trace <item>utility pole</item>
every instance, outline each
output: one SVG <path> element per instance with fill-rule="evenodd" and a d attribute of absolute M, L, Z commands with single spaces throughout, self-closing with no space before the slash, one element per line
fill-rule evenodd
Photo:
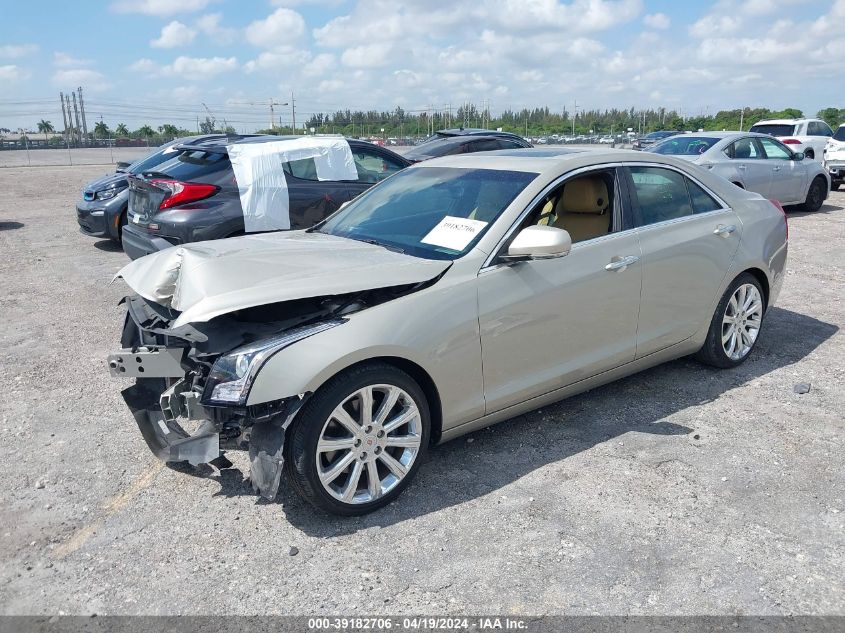
<path fill-rule="evenodd" d="M 77 142 L 81 144 L 82 142 L 80 123 L 79 112 L 77 106 L 76 93 L 72 91 L 71 95 L 73 99 L 73 107 L 74 115 L 76 126 L 76 130 Z"/>
<path fill-rule="evenodd" d="M 283 103 L 276 101 L 271 97 L 269 101 L 271 129 L 272 131 L 275 127 L 275 123 L 274 106 L 278 105 L 283 106 L 289 105 L 287 103 Z M 280 123 L 279 125 L 281 128 L 281 116 L 279 119 Z"/>
<path fill-rule="evenodd" d="M 739 127 L 740 131 L 743 131 L 744 119 L 744 113 L 745 107 L 741 108 L 740 125 Z"/>
<path fill-rule="evenodd" d="M 81 85 L 78 89 L 80 112 L 81 112 L 82 126 L 84 143 L 87 145 L 88 143 L 87 122 L 85 114 L 83 98 L 82 93 L 82 88 Z"/>
<path fill-rule="evenodd" d="M 290 103 L 292 110 L 292 128 L 293 134 L 296 134 L 295 110 L 295 103 L 294 94 L 291 90 L 291 99 Z"/>
<path fill-rule="evenodd" d="M 68 139 L 70 139 L 72 135 L 75 135 L 75 130 L 71 113 L 70 95 L 64 95 L 66 103 L 66 107 L 68 120 L 68 129 L 69 127 L 68 135 Z"/>
<path fill-rule="evenodd" d="M 577 117 L 577 111 L 578 109 L 577 98 L 574 102 L 574 106 L 572 124 L 572 135 L 574 138 L 575 134 L 575 121 Z"/>
<path fill-rule="evenodd" d="M 64 124 L 63 135 L 67 142 L 68 126 L 69 128 L 68 122 L 68 118 L 66 114 L 65 103 L 64 96 L 62 92 L 60 92 L 60 102 L 62 107 L 63 123 Z"/>

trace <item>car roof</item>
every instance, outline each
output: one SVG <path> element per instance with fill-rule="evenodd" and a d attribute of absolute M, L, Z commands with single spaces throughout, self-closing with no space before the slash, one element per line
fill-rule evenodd
<path fill-rule="evenodd" d="M 312 138 L 312 136 L 286 135 L 240 135 L 236 137 L 233 136 L 209 139 L 208 142 L 202 143 L 202 148 L 210 151 L 222 153 L 226 152 L 226 147 L 230 145 L 253 144 L 264 143 L 305 138 Z M 341 138 L 345 138 L 351 147 L 378 147 L 382 150 L 401 158 L 401 155 L 397 154 L 386 148 L 378 146 L 369 142 L 357 139 L 346 138 L 339 135 L 317 135 L 318 138 L 326 137 Z M 190 149 L 193 145 L 185 148 Z"/>
<path fill-rule="evenodd" d="M 802 122 L 819 121 L 819 119 L 811 118 L 797 118 L 795 119 L 774 119 L 762 120 L 755 123 L 752 125 L 771 124 L 797 124 Z"/>
<path fill-rule="evenodd" d="M 577 166 L 583 165 L 610 164 L 622 161 L 631 162 L 652 162 L 672 165 L 689 169 L 688 161 L 667 156 L 632 150 L 610 149 L 575 149 L 541 150 L 534 148 L 524 149 L 503 150 L 452 155 L 433 159 L 416 164 L 410 169 L 440 167 L 528 172 L 541 174 L 556 172 L 562 173 Z"/>

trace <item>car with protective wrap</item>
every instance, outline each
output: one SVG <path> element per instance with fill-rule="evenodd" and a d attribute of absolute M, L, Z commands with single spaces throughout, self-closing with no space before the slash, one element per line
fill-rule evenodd
<path fill-rule="evenodd" d="M 409 161 L 391 150 L 363 141 L 338 137 L 303 137 L 266 135 L 208 143 L 201 146 L 175 145 L 175 152 L 167 162 L 129 177 L 128 221 L 123 231 L 123 249 L 130 258 L 134 259 L 175 246 L 256 232 L 307 228 L 320 221 L 366 189 L 409 165 Z"/>
<path fill-rule="evenodd" d="M 112 376 L 135 379 L 122 394 L 150 449 L 162 460 L 227 467 L 226 450 L 248 450 L 252 486 L 263 496 L 272 500 L 283 481 L 318 508 L 345 516 L 370 512 L 394 500 L 417 473 L 429 447 L 655 365 L 690 354 L 713 367 L 734 368 L 749 357 L 784 280 L 788 234 L 786 216 L 775 204 L 680 158 L 623 150 L 552 150 L 530 149 L 440 158 L 414 165 L 379 183 L 313 228 L 236 237 L 175 247 L 129 263 L 117 275 L 129 286 L 120 347 L 106 359 Z"/>

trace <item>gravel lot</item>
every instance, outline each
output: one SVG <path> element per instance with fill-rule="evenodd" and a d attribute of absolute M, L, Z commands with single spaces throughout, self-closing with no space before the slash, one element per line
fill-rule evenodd
<path fill-rule="evenodd" d="M 118 344 L 123 283 L 109 283 L 126 259 L 119 247 L 79 234 L 72 206 L 83 184 L 106 170 L 105 166 L 0 169 L 0 385 L 0 437 L 11 463 L 0 471 L 0 614 L 138 614 L 237 613 L 448 614 L 493 612 L 519 614 L 845 614 L 845 453 L 842 449 L 845 403 L 845 304 L 845 193 L 835 193 L 818 214 L 791 213 L 789 273 L 778 305 L 769 312 L 758 347 L 749 361 L 733 371 L 714 371 L 687 359 L 674 362 L 435 448 L 408 491 L 387 509 L 364 518 L 342 519 L 320 515 L 285 489 L 275 503 L 259 501 L 246 480 L 247 460 L 235 454 L 235 468 L 219 472 L 209 467 L 180 473 L 154 460 L 120 398 L 121 381 L 109 378 L 104 359 Z M 811 382 L 811 392 L 799 396 L 792 387 Z"/>

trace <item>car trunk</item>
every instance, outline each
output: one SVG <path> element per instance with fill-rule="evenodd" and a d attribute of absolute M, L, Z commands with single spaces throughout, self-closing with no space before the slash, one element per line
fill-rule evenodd
<path fill-rule="evenodd" d="M 162 202 L 169 193 L 169 191 L 154 185 L 140 177 L 131 176 L 128 178 L 129 184 L 129 195 L 128 210 L 131 221 L 135 223 L 148 224 L 153 215 L 158 211 Z"/>

